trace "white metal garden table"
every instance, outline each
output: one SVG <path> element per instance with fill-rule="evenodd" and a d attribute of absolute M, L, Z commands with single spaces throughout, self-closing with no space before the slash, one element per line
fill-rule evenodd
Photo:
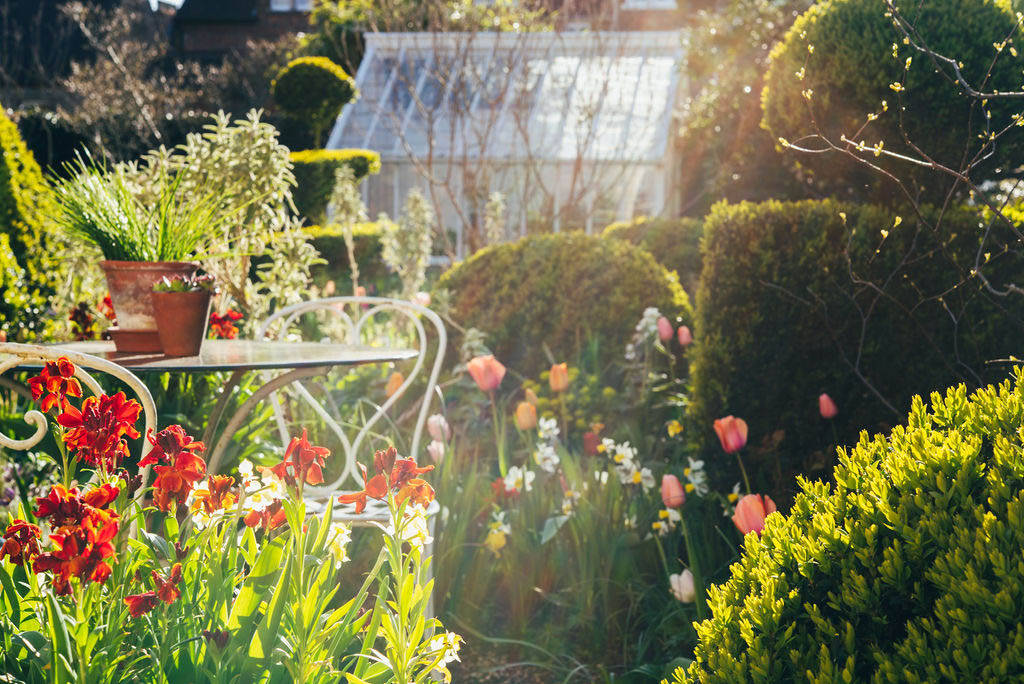
<path fill-rule="evenodd" d="M 119 353 L 110 341 L 91 341 L 56 344 L 61 349 L 88 354 L 110 361 L 136 374 L 151 373 L 199 373 L 232 372 L 212 412 L 201 440 L 210 447 L 234 391 L 246 373 L 256 372 L 264 381 L 228 420 L 224 430 L 209 451 L 211 463 L 219 463 L 222 453 L 244 421 L 260 402 L 277 390 L 298 380 L 326 374 L 331 368 L 408 360 L 420 355 L 418 350 L 335 343 L 237 340 L 205 340 L 199 356 L 171 357 L 150 353 Z M 270 376 L 266 371 L 283 371 Z"/>

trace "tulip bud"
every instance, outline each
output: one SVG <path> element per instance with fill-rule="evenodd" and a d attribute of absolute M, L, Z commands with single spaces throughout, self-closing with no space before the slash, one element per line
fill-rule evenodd
<path fill-rule="evenodd" d="M 819 411 L 822 418 L 828 420 L 834 418 L 838 413 L 838 409 L 836 405 L 829 395 L 823 392 L 819 397 Z"/>
<path fill-rule="evenodd" d="M 357 286 L 354 291 L 354 296 L 361 297 L 365 297 L 367 293 L 365 286 Z"/>
<path fill-rule="evenodd" d="M 535 392 L 529 388 L 524 391 L 524 397 L 526 401 L 535 406 L 538 404 L 538 398 Z"/>
<path fill-rule="evenodd" d="M 414 294 L 412 300 L 414 303 L 419 305 L 425 308 L 429 307 L 431 303 L 431 298 L 430 294 L 426 292 L 421 291 Z"/>
<path fill-rule="evenodd" d="M 334 280 L 328 280 L 325 284 L 323 290 L 323 295 L 329 297 L 334 295 L 336 291 L 336 284 Z"/>
<path fill-rule="evenodd" d="M 734 523 L 743 536 L 752 531 L 760 535 L 763 529 L 767 515 L 778 510 L 771 497 L 753 494 L 749 494 L 738 500 L 733 517 Z"/>
<path fill-rule="evenodd" d="M 506 371 L 505 366 L 495 359 L 493 355 L 473 357 L 467 364 L 467 370 L 481 391 L 488 393 L 494 392 L 500 385 Z"/>
<path fill-rule="evenodd" d="M 725 452 L 730 454 L 738 452 L 746 445 L 748 433 L 747 425 L 744 420 L 730 415 L 723 418 L 715 420 L 713 426 L 716 433 Z"/>
<path fill-rule="evenodd" d="M 684 325 L 678 328 L 677 335 L 678 342 L 681 346 L 686 347 L 693 342 L 692 334 L 688 326 Z"/>
<path fill-rule="evenodd" d="M 445 443 L 435 440 L 429 443 L 426 449 L 428 455 L 434 463 L 440 465 L 443 461 L 445 453 Z"/>
<path fill-rule="evenodd" d="M 662 479 L 661 492 L 663 503 L 668 508 L 680 508 L 685 502 L 685 491 L 678 478 L 672 474 L 665 474 Z"/>
<path fill-rule="evenodd" d="M 447 442 L 451 437 L 451 428 L 448 422 L 442 414 L 434 414 L 429 417 L 427 421 L 428 432 L 433 440 L 441 442 Z"/>
<path fill-rule="evenodd" d="M 526 431 L 533 430 L 537 425 L 537 415 L 535 406 L 527 401 L 519 402 L 515 410 L 514 420 L 517 428 L 521 431 Z"/>
<path fill-rule="evenodd" d="M 685 603 L 693 603 L 696 597 L 695 587 L 693 574 L 689 569 L 685 569 L 682 573 L 669 575 L 669 578 L 671 590 L 675 598 L 679 601 Z"/>
<path fill-rule="evenodd" d="M 567 363 L 554 364 L 551 368 L 549 376 L 549 382 L 551 390 L 556 393 L 564 392 L 568 387 L 569 383 L 568 370 Z"/>
<path fill-rule="evenodd" d="M 659 339 L 664 343 L 671 339 L 674 331 L 672 324 L 666 316 L 660 316 L 657 321 L 657 330 Z"/>
<path fill-rule="evenodd" d="M 387 397 L 390 398 L 399 390 L 405 379 L 402 373 L 396 371 L 391 374 L 388 379 L 386 384 L 385 391 Z"/>

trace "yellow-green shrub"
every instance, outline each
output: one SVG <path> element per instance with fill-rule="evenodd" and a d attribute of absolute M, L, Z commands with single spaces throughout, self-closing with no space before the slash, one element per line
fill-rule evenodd
<path fill-rule="evenodd" d="M 975 386 L 1001 378 L 1003 369 L 989 361 L 1020 353 L 1020 340 L 1024 338 L 1024 297 L 993 297 L 971 275 L 981 236 L 978 213 L 965 208 L 947 210 L 937 235 L 907 214 L 897 226 L 894 214 L 878 207 L 821 201 L 718 204 L 706 218 L 701 281 L 696 296 L 695 344 L 691 349 L 693 389 L 689 411 L 695 429 L 690 432 L 712 469 L 729 467 L 711 427 L 713 420 L 731 413 L 748 421 L 752 447 L 779 430 L 782 439 L 772 453 L 751 454 L 747 464 L 758 487 L 782 495 L 795 475 L 825 464 L 824 451 L 829 444 L 851 442 L 861 429 L 884 430 L 901 420 L 913 397 L 963 381 Z M 1019 261 L 1011 254 L 994 257 L 984 268 L 994 283 L 1012 282 L 1019 276 Z M 824 391 L 839 405 L 839 415 L 829 424 L 818 415 L 817 398 Z M 997 224 L 991 237 L 999 243 L 1015 239 Z M 739 476 L 730 472 L 727 484 Z"/>
<path fill-rule="evenodd" d="M 627 240 L 643 248 L 652 254 L 656 260 L 668 269 L 676 272 L 684 288 L 689 292 L 695 291 L 701 270 L 700 240 L 703 234 L 703 221 L 688 217 L 671 219 L 660 217 L 639 217 L 631 221 L 618 222 L 607 226 L 602 236 Z"/>
<path fill-rule="evenodd" d="M 444 273 L 437 286 L 450 292 L 453 316 L 460 325 L 477 327 L 488 334 L 487 343 L 502 362 L 530 377 L 550 365 L 542 349 L 545 344 L 558 359 L 574 359 L 591 337 L 597 340 L 601 359 L 606 362 L 620 358 L 644 309 L 652 306 L 671 316 L 679 315 L 689 322 L 691 311 L 687 295 L 670 273 L 645 251 L 626 242 L 576 233 L 562 233 L 526 237 L 519 241 L 488 247 Z"/>
<path fill-rule="evenodd" d="M 762 536 L 748 535 L 741 560 L 732 566 L 730 580 L 710 591 L 711 618 L 699 624 L 695 664 L 675 674 L 674 681 L 731 684 L 738 682 L 814 682 L 1000 683 L 1024 681 L 1024 566 L 1021 562 L 1024 532 L 1024 370 L 1016 368 L 1013 379 L 968 396 L 964 385 L 932 395 L 930 409 L 917 397 L 905 427 L 896 427 L 888 437 L 863 434 L 854 450 L 840 452 L 834 487 L 805 480 L 789 516 L 770 515 Z"/>
<path fill-rule="evenodd" d="M 293 152 L 288 156 L 292 163 L 297 185 L 292 192 L 293 200 L 300 216 L 315 224 L 322 223 L 325 219 L 327 206 L 334 187 L 337 170 L 347 165 L 357 181 L 372 173 L 377 174 L 380 169 L 380 158 L 378 153 L 369 150 L 351 149 L 342 150 L 308 150 Z"/>
<path fill-rule="evenodd" d="M 57 265 L 54 255 L 55 227 L 51 220 L 57 213 L 40 168 L 24 143 L 15 124 L 8 118 L 0 105 L 0 273 L 0 295 L 0 328 L 13 337 L 32 337 L 38 328 L 39 319 L 57 276 Z"/>
<path fill-rule="evenodd" d="M 325 57 L 302 57 L 293 60 L 283 67 L 271 84 L 271 93 L 275 101 L 288 115 L 306 122 L 312 130 L 314 145 L 322 145 L 322 134 L 339 113 L 342 107 L 356 96 L 355 82 L 341 67 Z"/>

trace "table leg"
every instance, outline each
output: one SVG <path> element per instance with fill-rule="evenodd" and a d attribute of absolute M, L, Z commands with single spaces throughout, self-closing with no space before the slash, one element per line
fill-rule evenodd
<path fill-rule="evenodd" d="M 207 471 L 212 474 L 216 474 L 225 449 L 231 438 L 249 415 L 262 400 L 274 392 L 287 385 L 298 380 L 324 374 L 329 369 L 322 367 L 302 368 L 287 372 L 275 377 L 259 388 L 249 397 L 232 417 L 221 434 L 210 454 L 207 466 Z M 220 415 L 216 415 L 219 422 Z"/>

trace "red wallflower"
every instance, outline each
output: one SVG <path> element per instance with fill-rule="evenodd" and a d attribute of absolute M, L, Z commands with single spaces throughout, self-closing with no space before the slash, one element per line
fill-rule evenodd
<path fill-rule="evenodd" d="M 60 410 L 65 410 L 71 406 L 66 397 L 82 397 L 81 385 L 75 376 L 75 365 L 65 357 L 60 357 L 57 361 L 46 363 L 40 375 L 29 379 L 28 383 L 34 399 L 38 401 L 42 397 L 40 410 L 46 412 L 55 406 Z"/>
<path fill-rule="evenodd" d="M 264 531 L 272 530 L 284 524 L 287 520 L 281 501 L 275 501 L 263 510 L 258 511 L 254 510 L 249 512 L 244 518 L 244 522 L 248 527 L 255 528 L 260 527 Z"/>
<path fill-rule="evenodd" d="M 111 396 L 87 397 L 80 410 L 68 404 L 57 418 L 58 423 L 70 430 L 64 434 L 63 439 L 68 448 L 75 451 L 78 458 L 94 466 L 104 465 L 110 470 L 129 453 L 124 437 L 139 438 L 139 432 L 134 428 L 142 408 L 138 401 L 127 399 L 123 391 Z"/>
<path fill-rule="evenodd" d="M 116 316 L 112 301 L 110 294 L 107 294 L 103 299 L 98 308 L 100 312 L 104 315 L 107 320 L 116 323 Z"/>
<path fill-rule="evenodd" d="M 4 542 L 0 547 L 0 560 L 5 556 L 9 556 L 12 562 L 17 565 L 29 563 L 40 553 L 38 542 L 41 536 L 41 531 L 39 527 L 20 519 L 15 519 L 6 529 L 3 534 Z"/>
<path fill-rule="evenodd" d="M 51 529 L 60 534 L 77 534 L 87 525 L 95 529 L 118 519 L 117 513 L 105 508 L 119 496 L 120 488 L 110 484 L 104 484 L 82 495 L 77 488 L 68 489 L 59 484 L 52 486 L 48 496 L 36 498 L 37 508 L 35 515 L 40 520 L 50 518 Z"/>
<path fill-rule="evenodd" d="M 211 313 L 210 320 L 210 329 L 214 337 L 224 339 L 236 339 L 239 329 L 232 323 L 242 319 L 242 314 L 234 310 L 228 309 L 223 316 L 216 313 Z"/>
<path fill-rule="evenodd" d="M 323 483 L 322 470 L 326 457 L 331 453 L 325 447 L 313 446 L 308 442 L 307 432 L 304 428 L 301 438 L 297 437 L 292 439 L 286 451 L 283 461 L 269 469 L 275 476 L 283 481 L 290 487 L 295 488 L 298 482 L 303 481 L 309 484 L 314 485 Z"/>
<path fill-rule="evenodd" d="M 106 559 L 113 556 L 115 550 L 111 541 L 117 533 L 120 524 L 115 513 L 99 510 L 90 508 L 82 522 L 81 528 L 76 531 L 64 534 L 51 534 L 50 538 L 57 547 L 54 551 L 41 554 L 35 559 L 34 572 L 52 571 L 54 575 L 53 584 L 57 594 L 67 594 L 71 593 L 70 580 L 74 576 L 81 581 L 103 583 L 110 575 L 112 570 Z M 110 513 L 113 518 L 95 515 L 101 513 Z"/>
<path fill-rule="evenodd" d="M 167 579 L 163 578 L 157 571 L 153 570 L 151 576 L 156 586 L 155 590 L 135 595 L 127 596 L 124 600 L 129 610 L 130 615 L 135 618 L 150 612 L 162 601 L 169 605 L 173 603 L 182 595 L 177 586 L 182 581 L 182 567 L 180 563 L 175 563 Z M 138 573 L 135 579 L 140 579 Z"/>
<path fill-rule="evenodd" d="M 230 633 L 225 630 L 209 631 L 211 630 L 203 630 L 202 635 L 207 641 L 216 644 L 218 648 L 223 649 L 225 648 L 230 637 Z"/>
<path fill-rule="evenodd" d="M 154 503 L 162 511 L 169 511 L 172 499 L 179 506 L 183 505 L 196 482 L 203 478 L 206 468 L 205 462 L 197 453 L 206 449 L 202 442 L 195 441 L 178 425 L 173 425 L 157 433 L 155 437 L 151 434 L 147 436 L 154 448 L 139 464 L 140 468 L 153 464 L 164 463 L 168 465 L 155 465 L 154 470 L 157 476 L 154 482 Z"/>
<path fill-rule="evenodd" d="M 382 499 L 386 496 L 389 489 L 396 490 L 398 503 L 408 499 L 424 505 L 434 499 L 433 489 L 423 480 L 415 476 L 433 470 L 434 466 L 430 465 L 421 468 L 411 459 L 398 459 L 396 450 L 393 446 L 385 450 L 380 450 L 375 453 L 374 460 L 375 475 L 368 479 L 366 467 L 360 464 L 365 485 L 362 491 L 339 496 L 338 502 L 345 504 L 355 504 L 355 511 L 358 515 L 365 509 L 367 498 Z"/>
<path fill-rule="evenodd" d="M 233 477 L 222 475 L 215 475 L 207 477 L 207 486 L 206 490 L 198 489 L 193 492 L 194 500 L 192 506 L 193 510 L 203 510 L 208 515 L 231 506 L 237 500 L 231 488 L 235 481 Z"/>
<path fill-rule="evenodd" d="M 129 612 L 132 618 L 137 618 L 152 611 L 158 604 L 159 600 L 155 592 L 150 591 L 140 594 L 127 596 L 124 600 L 128 607 Z"/>
<path fill-rule="evenodd" d="M 90 312 L 90 308 L 88 302 L 80 302 L 76 308 L 72 310 L 68 320 L 72 323 L 73 336 L 76 341 L 81 341 L 96 339 L 95 319 Z"/>

